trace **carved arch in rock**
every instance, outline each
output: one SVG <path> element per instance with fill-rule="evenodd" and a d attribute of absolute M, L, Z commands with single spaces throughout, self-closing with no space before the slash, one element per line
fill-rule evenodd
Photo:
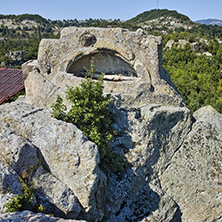
<path fill-rule="evenodd" d="M 87 75 L 87 74 L 86 70 L 90 68 L 91 61 L 93 61 L 94 66 L 96 71 L 96 74 L 99 75 L 105 72 L 105 76 L 118 76 L 126 78 L 124 79 L 131 78 L 136 78 L 138 77 L 137 73 L 133 67 L 127 62 L 115 53 L 115 51 L 109 50 L 98 50 L 98 51 L 91 53 L 87 55 L 79 55 L 78 58 L 73 61 L 72 61 L 68 64 L 66 72 L 71 73 L 75 76 L 79 77 L 83 77 Z"/>

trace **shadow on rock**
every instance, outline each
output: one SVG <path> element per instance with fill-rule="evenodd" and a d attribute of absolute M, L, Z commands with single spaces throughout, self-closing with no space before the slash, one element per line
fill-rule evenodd
<path fill-rule="evenodd" d="M 116 152 L 121 152 L 126 157 L 129 166 L 126 172 L 110 175 L 107 181 L 107 193 L 106 191 L 107 200 L 106 217 L 103 221 L 177 221 L 181 221 L 181 212 L 179 207 L 172 198 L 163 192 L 157 176 L 153 169 L 161 157 L 160 148 L 162 147 L 161 143 L 165 144 L 171 130 L 180 119 L 180 115 L 177 119 L 169 115 L 167 121 L 171 122 L 170 118 L 174 118 L 174 121 L 165 128 L 164 131 L 156 129 L 156 124 L 152 124 L 158 120 L 154 119 L 148 123 L 144 120 L 140 109 L 125 109 L 117 108 L 113 105 L 111 108 L 115 116 L 115 128 L 119 131 L 119 135 L 112 142 L 112 149 Z M 154 126 L 156 135 L 148 138 Z M 166 123 L 166 119 L 158 119 L 160 124 Z M 144 155 L 144 152 L 151 152 L 148 154 Z"/>

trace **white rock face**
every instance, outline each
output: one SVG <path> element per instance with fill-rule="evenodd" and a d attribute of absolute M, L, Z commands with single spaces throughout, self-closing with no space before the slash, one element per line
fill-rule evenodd
<path fill-rule="evenodd" d="M 84 220 L 67 220 L 56 217 L 55 217 L 48 215 L 40 213 L 36 214 L 30 211 L 25 211 L 21 212 L 16 212 L 0 214 L 0 220 L 3 222 L 13 221 L 14 222 L 28 221 L 45 222 L 87 222 Z"/>
<path fill-rule="evenodd" d="M 220 221 L 222 217 L 222 169 L 222 121 L 222 115 L 216 112 L 212 107 L 208 106 L 197 110 L 194 114 L 196 121 L 192 127 L 192 131 L 188 134 L 179 150 L 175 154 L 170 162 L 169 166 L 161 176 L 160 178 L 161 186 L 166 193 L 172 197 L 179 205 L 182 212 L 182 221 Z"/>
<path fill-rule="evenodd" d="M 161 66 L 161 40 L 155 37 L 149 36 L 141 30 L 131 32 L 122 29 L 74 28 L 68 28 L 63 30 L 60 40 L 43 40 L 40 45 L 38 61 L 34 70 L 27 66 L 26 79 L 26 101 L 36 106 L 25 103 L 21 100 L 13 103 L 0 106 L 0 171 L 3 185 L 12 186 L 17 193 L 21 191 L 21 186 L 18 182 L 18 175 L 31 182 L 36 190 L 36 200 L 45 205 L 46 209 L 57 216 L 75 219 L 84 219 L 88 221 L 158 221 L 165 222 L 220 221 L 222 217 L 222 186 L 221 182 L 222 168 L 221 160 L 222 148 L 222 116 L 211 107 L 202 108 L 193 114 L 185 106 L 182 98 L 171 81 L 169 75 Z M 58 94 L 65 98 L 66 85 L 78 86 L 83 81 L 84 71 L 82 65 L 89 65 L 91 58 L 95 58 L 95 64 L 98 70 L 97 77 L 102 71 L 106 72 L 104 83 L 105 94 L 113 89 L 113 101 L 109 108 L 114 115 L 114 126 L 119 132 L 115 139 L 110 143 L 112 151 L 120 154 L 128 164 L 126 171 L 114 174 L 105 169 L 106 176 L 99 167 L 100 160 L 97 145 L 92 143 L 75 125 L 51 118 L 50 112 L 44 108 L 50 107 Z M 29 215 L 40 220 L 58 220 L 44 215 L 36 215 L 26 211 L 21 213 L 0 215 L 4 219 L 25 219 Z M 0 195 L 2 202 L 6 203 L 10 197 L 7 192 Z M 110 60 L 111 68 L 107 68 Z M 4 206 L 0 205 L 1 211 Z"/>
<path fill-rule="evenodd" d="M 88 221 L 199 221 L 207 220 L 212 221 L 220 221 L 221 215 L 221 173 L 222 116 L 211 107 L 203 108 L 194 113 L 194 118 L 187 108 L 179 107 L 162 106 L 155 104 L 139 107 L 128 107 L 118 106 L 118 100 L 114 100 L 110 108 L 115 116 L 115 128 L 119 131 L 119 135 L 111 142 L 111 148 L 116 152 L 122 153 L 129 165 L 126 172 L 108 176 L 108 180 L 98 166 L 99 162 L 99 155 L 96 145 L 89 141 L 85 135 L 73 125 L 51 118 L 49 112 L 21 102 L 2 105 L 0 109 L 0 126 L 1 150 L 3 183 L 6 184 L 7 171 L 12 181 L 16 192 L 21 192 L 21 186 L 18 182 L 18 175 L 27 172 L 36 190 L 36 199 L 45 204 L 46 208 L 61 217 L 84 219 Z M 0 196 L 4 205 L 9 200 L 10 196 L 7 192 Z M 28 159 L 25 163 L 26 155 Z"/>
<path fill-rule="evenodd" d="M 96 72 L 96 76 L 100 76 L 102 72 L 105 73 L 104 82 L 104 92 L 121 96 L 122 103 L 129 104 L 139 104 L 156 103 L 168 105 L 184 106 L 184 102 L 182 98 L 171 81 L 169 75 L 161 65 L 162 47 L 161 38 L 149 35 L 141 29 L 134 32 L 119 28 L 114 29 L 100 28 L 83 28 L 71 27 L 63 29 L 60 39 L 43 39 L 39 46 L 37 69 L 31 72 L 30 64 L 23 67 L 25 79 L 26 97 L 26 102 L 36 106 L 49 107 L 54 103 L 58 94 L 62 96 L 66 102 L 65 96 L 66 86 L 77 86 L 83 81 L 86 74 L 86 70 L 90 68 L 91 61 L 93 60 Z"/>
<path fill-rule="evenodd" d="M 73 212 L 69 212 L 72 208 L 69 201 L 74 205 L 75 211 L 81 207 L 76 206 L 76 196 L 84 208 L 86 216 L 93 220 L 103 217 L 104 213 L 106 177 L 98 166 L 100 160 L 97 146 L 93 143 L 89 141 L 85 135 L 73 125 L 51 118 L 49 112 L 43 110 L 24 103 L 14 103 L 1 106 L 1 123 L 0 121 L 2 139 L 0 144 L 3 158 L 11 164 L 20 175 L 24 170 L 29 174 L 36 170 L 38 165 L 43 164 L 43 167 L 52 174 L 51 176 L 47 174 L 43 179 L 37 172 L 35 172 L 34 181 L 41 181 L 41 185 L 45 184 L 44 188 L 46 197 L 54 199 L 50 202 L 57 205 L 60 210 L 64 210 L 66 214 L 78 214 Z M 60 204 L 59 201 L 62 197 L 64 194 L 67 203 Z M 41 186 L 37 183 L 36 187 Z M 61 194 L 57 193 L 58 189 Z"/>

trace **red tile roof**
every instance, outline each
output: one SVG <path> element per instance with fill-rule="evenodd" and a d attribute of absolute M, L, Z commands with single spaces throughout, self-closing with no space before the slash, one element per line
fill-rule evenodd
<path fill-rule="evenodd" d="M 0 68 L 0 104 L 2 103 L 8 98 L 13 96 L 24 88 L 24 83 L 22 70 L 18 69 L 10 69 Z"/>

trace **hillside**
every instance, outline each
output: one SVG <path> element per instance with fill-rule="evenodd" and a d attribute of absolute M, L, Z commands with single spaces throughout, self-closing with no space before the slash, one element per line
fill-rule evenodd
<path fill-rule="evenodd" d="M 214 19 L 204 19 L 202 20 L 198 20 L 194 22 L 207 25 L 215 25 L 222 26 L 222 20 Z"/>
<path fill-rule="evenodd" d="M 189 17 L 179 13 L 176 11 L 172 11 L 165 9 L 158 10 L 154 9 L 155 10 L 146 11 L 127 21 L 125 22 L 128 24 L 136 24 L 137 26 L 141 26 L 145 28 L 154 28 L 155 26 L 158 28 L 162 27 L 174 29 L 177 28 L 182 27 L 186 29 L 190 29 L 195 23 L 190 20 Z"/>

